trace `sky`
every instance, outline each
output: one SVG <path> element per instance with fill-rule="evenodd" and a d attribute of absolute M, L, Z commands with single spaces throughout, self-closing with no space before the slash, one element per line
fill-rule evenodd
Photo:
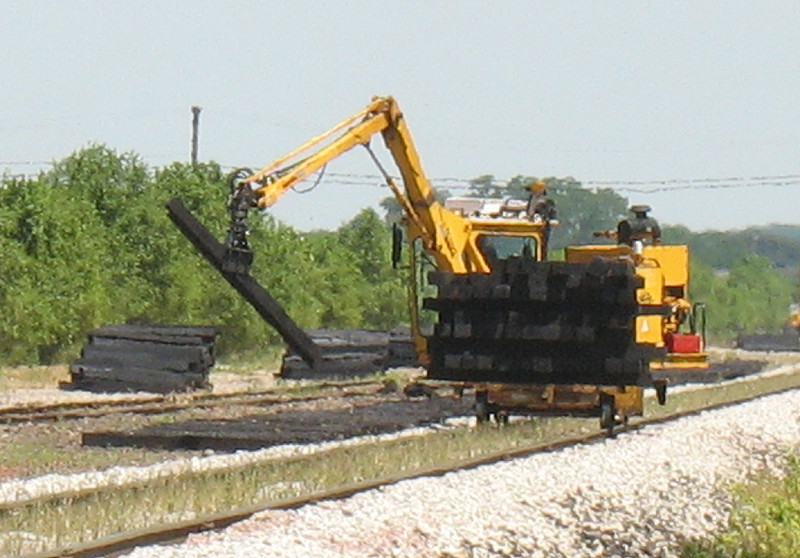
<path fill-rule="evenodd" d="M 451 186 L 488 173 L 503 181 L 515 175 L 573 177 L 590 187 L 611 187 L 635 203 L 648 203 L 661 223 L 686 225 L 694 230 L 731 229 L 770 223 L 800 224 L 800 4 L 797 0 L 749 2 L 733 1 L 456 1 L 305 0 L 274 1 L 0 1 L 0 173 L 32 175 L 85 146 L 102 143 L 120 152 L 136 152 L 152 168 L 190 159 L 191 106 L 200 105 L 199 160 L 217 162 L 227 169 L 243 166 L 260 168 L 364 107 L 374 95 L 394 95 L 403 110 L 427 174 L 435 184 Z M 280 219 L 303 230 L 336 227 L 389 194 L 364 150 L 358 149 L 332 161 L 312 193 L 287 193 L 271 211 Z"/>

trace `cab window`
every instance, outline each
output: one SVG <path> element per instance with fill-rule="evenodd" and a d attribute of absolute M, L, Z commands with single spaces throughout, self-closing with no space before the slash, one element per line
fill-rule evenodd
<path fill-rule="evenodd" d="M 486 235 L 481 235 L 478 239 L 478 246 L 482 254 L 490 264 L 499 259 L 504 259 L 513 256 L 535 259 L 537 250 L 537 244 L 535 238 L 520 236 Z"/>

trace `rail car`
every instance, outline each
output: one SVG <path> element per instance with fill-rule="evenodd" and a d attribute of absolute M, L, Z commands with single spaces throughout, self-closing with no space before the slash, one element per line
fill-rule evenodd
<path fill-rule="evenodd" d="M 654 369 L 705 363 L 702 334 L 696 328 L 699 307 L 687 303 L 688 255 L 686 247 L 661 246 L 659 226 L 640 205 L 633 208 L 635 217 L 622 221 L 609 236 L 617 240 L 614 246 L 593 245 L 567 248 L 564 261 L 547 261 L 550 232 L 559 222 L 543 181 L 530 184 L 530 200 L 458 198 L 441 203 L 426 176 L 402 111 L 392 97 L 376 97 L 362 110 L 257 172 L 242 168 L 233 174 L 229 202 L 230 224 L 225 243 L 218 243 L 175 199 L 168 205 L 172 219 L 210 262 L 277 329 L 311 369 L 324 369 L 336 360 L 295 324 L 248 273 L 254 256 L 248 242 L 248 213 L 255 208 L 268 209 L 295 185 L 354 147 L 365 147 L 403 211 L 402 232 L 395 232 L 394 262 L 399 262 L 401 241 L 418 248 L 436 265 L 429 277 L 438 294 L 424 299 L 421 306 L 437 315 L 431 334 L 421 330 L 418 304 L 410 304 L 411 339 L 419 362 L 430 380 L 475 388 L 478 419 L 494 414 L 501 417 L 511 412 L 588 414 L 598 416 L 608 429 L 642 411 L 642 387 L 654 385 L 663 401 L 667 385 L 654 374 Z M 386 171 L 370 147 L 371 138 L 380 134 L 401 176 L 402 188 Z M 419 300 L 420 276 L 416 250 L 409 250 L 409 300 Z M 691 331 L 679 331 L 688 322 Z"/>

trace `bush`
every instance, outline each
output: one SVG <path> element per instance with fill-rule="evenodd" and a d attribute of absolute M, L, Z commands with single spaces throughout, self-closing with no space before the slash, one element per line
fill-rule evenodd
<path fill-rule="evenodd" d="M 783 478 L 764 478 L 740 488 L 737 492 L 736 502 L 726 530 L 709 540 L 691 542 L 684 548 L 683 556 L 687 558 L 796 558 L 800 547 L 800 457 L 790 458 L 787 475 Z"/>

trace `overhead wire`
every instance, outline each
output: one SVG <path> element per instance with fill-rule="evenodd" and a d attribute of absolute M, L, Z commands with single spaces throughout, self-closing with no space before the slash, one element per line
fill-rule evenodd
<path fill-rule="evenodd" d="M 595 184 L 613 184 L 636 185 L 661 184 L 686 183 L 691 182 L 695 183 L 718 182 L 729 182 L 749 180 L 767 180 L 790 179 L 800 179 L 800 175 L 796 174 L 788 175 L 765 176 L 745 177 L 706 178 L 673 179 L 651 180 L 597 180 L 589 181 Z"/>
<path fill-rule="evenodd" d="M 612 188 L 617 192 L 623 192 L 645 194 L 691 190 L 705 190 L 722 189 L 745 188 L 795 186 L 800 185 L 800 179 L 796 180 L 778 181 L 765 181 L 709 184 L 679 184 L 668 186 L 662 186 L 650 188 L 636 188 L 628 187 Z"/>
<path fill-rule="evenodd" d="M 701 190 L 743 188 L 800 186 L 800 175 L 788 174 L 786 175 L 742 177 L 708 178 L 645 180 L 590 180 L 576 181 L 586 187 L 593 188 L 608 188 L 618 192 L 645 194 L 651 194 L 670 191 Z M 324 179 L 323 183 L 356 186 L 385 187 L 385 181 L 381 175 L 350 173 L 340 173 L 328 172 Z M 453 190 L 468 190 L 474 187 L 471 183 L 475 178 L 435 177 L 429 179 L 432 185 Z M 495 179 L 488 183 L 480 185 L 498 188 L 505 188 L 510 180 Z M 321 177 L 318 177 L 314 188 L 320 183 Z"/>
<path fill-rule="evenodd" d="M 0 161 L 0 165 L 18 165 L 22 166 L 23 165 L 27 166 L 42 165 L 51 165 L 54 163 L 51 161 Z"/>
<path fill-rule="evenodd" d="M 767 187 L 781 187 L 800 186 L 800 174 L 774 175 L 649 179 L 599 179 L 577 180 L 583 187 L 596 188 L 608 188 L 621 193 L 651 194 L 674 191 L 725 189 Z M 360 173 L 328 172 L 323 168 L 316 176 L 313 186 L 301 190 L 295 187 L 294 190 L 300 193 L 310 192 L 323 183 L 352 186 L 386 187 L 384 177 L 378 174 Z M 434 186 L 454 190 L 468 190 L 473 188 L 472 183 L 477 177 L 462 177 L 446 176 L 429 178 L 430 183 Z M 53 165 L 53 161 L 0 161 L 0 165 L 17 166 Z M 511 179 L 492 177 L 492 181 L 480 185 L 498 188 L 505 188 Z M 219 165 L 224 169 L 240 168 L 229 165 Z"/>
<path fill-rule="evenodd" d="M 736 188 L 747 188 L 767 186 L 789 186 L 800 185 L 800 174 L 787 174 L 785 175 L 742 177 L 735 176 L 720 178 L 701 178 L 679 179 L 647 180 L 591 180 L 583 181 L 583 185 L 598 187 L 612 187 L 616 191 L 639 193 L 653 193 L 680 190 L 702 190 Z"/>

